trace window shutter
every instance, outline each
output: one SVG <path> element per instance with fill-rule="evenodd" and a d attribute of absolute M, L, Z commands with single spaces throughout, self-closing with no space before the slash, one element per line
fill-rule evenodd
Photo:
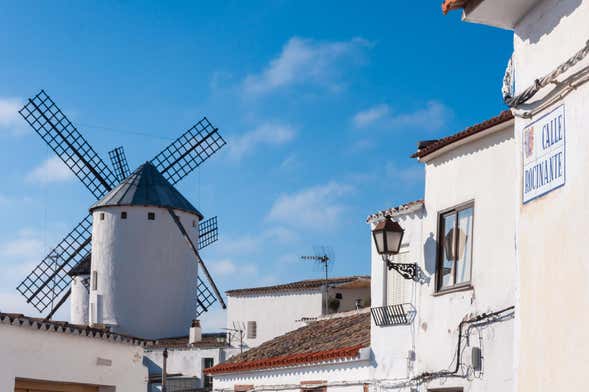
<path fill-rule="evenodd" d="M 257 336 L 257 325 L 256 321 L 248 321 L 247 326 L 247 338 L 250 339 L 255 339 Z"/>
<path fill-rule="evenodd" d="M 410 281 L 405 280 L 396 270 L 389 270 L 387 273 L 387 305 L 401 304 L 410 302 Z M 401 248 L 399 253 L 395 255 L 392 261 L 398 263 L 411 263 L 410 254 L 408 247 L 404 248 Z"/>

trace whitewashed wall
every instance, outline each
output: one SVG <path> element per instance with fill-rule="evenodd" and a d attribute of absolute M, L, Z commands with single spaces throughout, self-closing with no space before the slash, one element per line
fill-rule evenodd
<path fill-rule="evenodd" d="M 115 343 L 99 339 L 42 331 L 26 327 L 19 327 L 0 324 L 0 349 L 2 356 L 0 371 L 0 391 L 14 391 L 15 377 L 49 381 L 89 384 L 115 387 L 115 389 L 104 388 L 105 391 L 130 392 L 145 392 L 147 388 L 147 371 L 142 362 L 143 348 L 127 344 Z M 112 366 L 97 365 L 97 358 L 112 360 Z"/>
<path fill-rule="evenodd" d="M 114 331 L 144 338 L 157 338 L 181 336 L 185 335 L 196 312 L 197 262 L 188 245 L 166 209 L 151 207 L 106 207 L 93 211 L 92 257 L 91 270 L 97 272 L 97 291 L 92 290 L 93 280 L 91 273 L 90 313 L 92 313 L 92 302 L 97 304 L 97 322 L 113 326 Z M 180 211 L 175 211 L 196 247 L 198 243 L 198 219 L 196 215 Z M 155 220 L 147 220 L 148 212 L 155 212 Z M 127 219 L 121 219 L 121 211 L 127 211 Z M 105 214 L 104 220 L 99 219 L 101 213 Z"/>
<path fill-rule="evenodd" d="M 74 324 L 85 325 L 89 324 L 89 291 L 82 280 L 89 279 L 89 275 L 79 275 L 72 278 L 71 286 L 70 309 L 70 322 Z"/>
<path fill-rule="evenodd" d="M 364 392 L 363 381 L 369 380 L 371 366 L 368 358 L 360 361 L 345 362 L 330 364 L 320 364 L 309 366 L 293 367 L 269 370 L 263 370 L 223 375 L 214 375 L 214 391 L 233 391 L 236 385 L 252 385 L 257 388 L 266 388 L 271 391 L 273 386 L 278 390 L 288 392 L 299 392 L 302 381 L 325 381 L 332 384 L 351 383 L 351 385 L 328 386 L 328 392 Z M 276 386 L 286 386 L 286 388 L 276 388 Z"/>
<path fill-rule="evenodd" d="M 586 327 L 589 323 L 589 287 L 586 282 L 589 266 L 586 260 L 589 225 L 589 211 L 587 207 L 589 159 L 589 83 L 576 89 L 554 106 L 564 104 L 566 131 L 566 185 L 525 205 L 521 205 L 521 171 L 518 172 L 515 202 L 518 213 L 519 283 L 519 326 L 517 335 L 518 365 L 518 388 L 522 391 L 580 390 L 586 387 L 585 373 L 589 366 L 589 346 Z M 589 2 L 578 0 L 546 0 L 538 3 L 515 28 L 514 47 L 516 90 L 520 93 L 537 78 L 544 76 L 584 46 L 589 36 Z M 553 108 L 549 108 L 532 119 L 516 119 L 516 158 L 520 167 L 522 146 L 521 132 L 525 126 Z M 572 73 L 589 64 L 586 58 Z"/>
<path fill-rule="evenodd" d="M 515 213 L 512 202 L 515 184 L 513 125 L 504 125 L 502 130 L 459 146 L 430 161 L 426 165 L 425 211 L 398 217 L 399 222 L 405 229 L 412 255 L 432 281 L 423 285 L 407 280 L 410 296 L 417 310 L 416 320 L 409 326 L 372 327 L 372 344 L 376 365 L 374 376 L 376 380 L 403 380 L 422 373 L 453 369 L 452 361 L 456 351 L 459 322 L 473 315 L 498 310 L 513 305 L 515 300 L 515 252 L 514 241 Z M 474 199 L 474 220 L 472 282 L 474 289 L 434 296 L 438 212 Z M 492 325 L 481 331 L 484 360 L 484 374 L 470 379 L 460 378 L 440 379 L 420 386 L 419 391 L 429 388 L 463 386 L 465 391 L 509 391 L 513 383 L 513 320 Z M 384 269 L 382 259 L 372 246 L 372 288 L 373 306 L 383 305 Z M 469 363 L 471 349 L 466 349 L 464 363 Z M 471 344 L 479 346 L 478 336 L 475 331 Z M 414 361 L 410 351 L 415 353 Z"/>
<path fill-rule="evenodd" d="M 303 322 L 297 321 L 305 317 L 317 317 L 322 314 L 323 298 L 320 290 L 281 292 L 269 294 L 229 295 L 227 310 L 227 328 L 232 329 L 236 325 L 247 328 L 248 321 L 257 321 L 257 338 L 248 340 L 245 330 L 244 343 L 247 348 L 254 347 L 264 342 L 305 325 Z M 230 343 L 234 346 L 239 344 L 238 338 Z"/>

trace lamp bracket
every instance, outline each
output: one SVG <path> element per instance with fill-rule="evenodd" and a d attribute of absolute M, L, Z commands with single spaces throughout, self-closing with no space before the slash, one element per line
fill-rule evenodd
<path fill-rule="evenodd" d="M 429 277 L 425 275 L 417 263 L 399 263 L 393 262 L 385 255 L 383 255 L 383 259 L 386 263 L 388 269 L 397 271 L 403 278 L 409 280 L 413 280 L 420 283 L 426 283 L 429 281 Z"/>

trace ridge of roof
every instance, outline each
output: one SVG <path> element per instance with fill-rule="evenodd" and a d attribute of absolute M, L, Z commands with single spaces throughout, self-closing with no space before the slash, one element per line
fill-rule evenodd
<path fill-rule="evenodd" d="M 422 158 L 442 148 L 491 128 L 495 126 L 511 120 L 515 118 L 510 110 L 505 110 L 498 115 L 482 122 L 468 127 L 457 133 L 440 139 L 435 142 L 428 144 L 411 155 L 411 158 Z"/>
<path fill-rule="evenodd" d="M 196 214 L 201 220 L 204 216 L 167 180 L 163 176 L 152 163 L 148 161 L 141 165 L 130 175 L 101 199 L 90 207 L 91 212 L 98 208 L 112 206 L 152 206 L 164 208 L 172 208 Z"/>
<path fill-rule="evenodd" d="M 322 287 L 325 283 L 325 279 L 309 279 L 299 281 L 276 285 L 247 288 L 235 289 L 229 290 L 225 292 L 228 295 L 255 294 L 260 294 L 278 292 L 296 291 L 318 289 Z M 360 280 L 370 280 L 370 276 L 364 275 L 357 275 L 355 276 L 328 278 L 328 284 L 334 284 L 341 285 Z"/>
<path fill-rule="evenodd" d="M 0 312 L 0 325 L 2 324 L 25 328 L 27 327 L 43 331 L 56 332 L 73 335 L 83 336 L 93 338 L 98 338 L 115 342 L 132 344 L 133 345 L 145 346 L 154 341 L 129 335 L 111 332 L 108 328 L 98 328 L 61 321 L 46 320 L 41 318 L 30 317 L 19 313 L 6 313 Z"/>
<path fill-rule="evenodd" d="M 420 209 L 424 206 L 424 199 L 419 199 L 417 200 L 411 201 L 385 210 L 379 211 L 375 213 L 368 216 L 366 221 L 369 223 L 382 219 L 387 216 L 395 217 L 400 216 L 411 213 Z"/>
<path fill-rule="evenodd" d="M 221 348 L 228 347 L 227 336 L 227 332 L 218 332 L 206 333 L 202 333 L 202 340 L 194 343 L 189 343 L 189 336 L 184 336 L 156 339 L 153 344 L 149 346 L 149 349 L 158 349 L 165 348 L 180 349 L 203 348 Z"/>
<path fill-rule="evenodd" d="M 315 363 L 343 359 L 352 359 L 358 356 L 360 350 L 370 345 L 370 312 L 364 311 L 359 311 L 348 316 L 318 320 L 300 328 L 270 340 L 241 354 L 237 355 L 222 363 L 204 370 L 208 374 L 231 373 Z"/>

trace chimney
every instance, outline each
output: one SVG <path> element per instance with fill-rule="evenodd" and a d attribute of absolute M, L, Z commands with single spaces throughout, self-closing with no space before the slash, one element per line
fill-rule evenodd
<path fill-rule="evenodd" d="M 202 339 L 202 331 L 199 320 L 193 320 L 192 323 L 189 333 L 189 344 L 194 344 L 200 342 Z"/>

